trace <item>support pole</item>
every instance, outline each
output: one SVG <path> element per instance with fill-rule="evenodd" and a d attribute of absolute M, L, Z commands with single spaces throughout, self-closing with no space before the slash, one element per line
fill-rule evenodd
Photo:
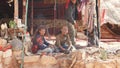
<path fill-rule="evenodd" d="M 35 1 L 31 0 L 31 31 L 30 32 L 32 36 L 33 34 L 33 19 L 34 13 L 33 15 L 34 11 L 34 3 L 33 2 Z"/>
<path fill-rule="evenodd" d="M 18 4 L 18 0 L 14 0 L 14 20 L 16 24 L 17 22 L 18 17 L 19 19 L 19 11 L 18 13 L 19 9 L 17 8 L 19 8 Z"/>
<path fill-rule="evenodd" d="M 22 18 L 22 23 L 25 23 L 25 19 L 26 9 L 26 0 L 23 0 L 23 9 L 22 13 L 23 11 Z"/>
<path fill-rule="evenodd" d="M 99 4 L 100 0 L 96 0 L 96 16 L 97 26 L 98 36 L 98 42 L 99 40 L 100 38 L 100 21 L 99 14 L 99 10 L 100 2 Z M 99 46 L 99 42 L 98 43 L 98 47 Z"/>
<path fill-rule="evenodd" d="M 53 29 L 54 27 L 53 34 L 55 34 L 55 27 L 56 15 L 56 8 L 57 4 L 56 0 L 54 0 L 54 4 L 55 2 L 54 7 L 54 22 Z"/>
<path fill-rule="evenodd" d="M 22 61 L 20 67 L 20 68 L 24 68 L 24 48 L 25 44 L 24 46 L 25 42 L 26 34 L 27 27 L 27 23 L 28 17 L 27 18 L 28 14 L 28 5 L 29 1 L 28 3 L 29 0 L 26 0 L 26 5 L 25 3 L 26 8 L 25 17 L 25 22 L 24 35 L 24 40 L 23 38 L 24 42 L 23 40 L 22 52 L 22 60 L 21 58 Z"/>

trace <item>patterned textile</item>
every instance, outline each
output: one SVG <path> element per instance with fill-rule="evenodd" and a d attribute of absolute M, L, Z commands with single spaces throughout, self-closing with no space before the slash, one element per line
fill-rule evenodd
<path fill-rule="evenodd" d="M 49 46 L 49 44 L 44 37 L 44 36 L 37 35 L 34 39 L 33 42 L 32 52 L 35 53 L 39 50 L 43 50 Z"/>

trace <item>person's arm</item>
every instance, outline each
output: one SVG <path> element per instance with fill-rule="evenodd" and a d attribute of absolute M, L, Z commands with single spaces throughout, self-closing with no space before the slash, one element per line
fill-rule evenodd
<path fill-rule="evenodd" d="M 69 34 L 67 37 L 67 43 L 69 46 L 69 48 L 72 44 L 71 40 L 70 39 Z"/>
<path fill-rule="evenodd" d="M 48 46 L 51 44 L 44 38 L 44 44 Z"/>
<path fill-rule="evenodd" d="M 73 19 L 74 8 L 73 10 L 71 6 L 70 6 L 66 9 L 66 13 L 65 16 L 67 20 L 73 24 L 75 24 L 74 17 Z"/>
<path fill-rule="evenodd" d="M 57 35 L 56 40 L 56 42 L 57 48 L 58 46 L 61 50 L 65 51 L 65 49 L 61 46 L 60 41 L 60 39 Z"/>
<path fill-rule="evenodd" d="M 67 42 L 69 46 L 68 49 L 69 50 L 73 47 L 72 43 L 68 34 Z"/>

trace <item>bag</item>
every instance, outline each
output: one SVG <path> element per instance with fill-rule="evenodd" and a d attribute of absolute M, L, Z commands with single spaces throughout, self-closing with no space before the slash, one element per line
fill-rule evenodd
<path fill-rule="evenodd" d="M 12 50 L 14 50 L 15 51 L 16 49 L 16 51 L 21 50 L 22 50 L 23 45 L 22 41 L 17 38 L 13 39 L 10 43 L 12 46 Z"/>

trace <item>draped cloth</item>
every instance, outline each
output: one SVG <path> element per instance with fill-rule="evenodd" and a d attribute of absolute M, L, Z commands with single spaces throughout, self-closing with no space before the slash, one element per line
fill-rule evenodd
<path fill-rule="evenodd" d="M 66 3 L 65 8 L 67 9 L 69 5 L 70 1 L 71 0 L 67 0 Z"/>
<path fill-rule="evenodd" d="M 88 2 L 90 1 L 88 0 L 80 0 L 78 1 L 79 3 L 77 8 L 78 12 L 81 12 L 83 8 L 87 3 Z"/>

